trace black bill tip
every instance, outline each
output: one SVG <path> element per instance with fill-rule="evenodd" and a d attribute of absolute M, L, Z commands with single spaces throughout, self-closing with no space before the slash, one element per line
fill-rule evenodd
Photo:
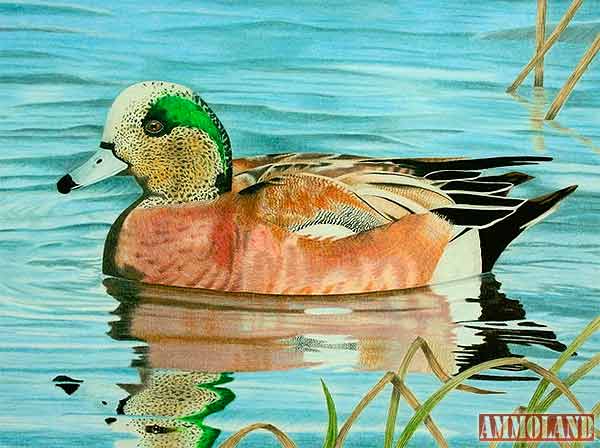
<path fill-rule="evenodd" d="M 73 181 L 72 177 L 68 174 L 64 176 L 57 182 L 57 189 L 60 193 L 64 194 L 68 194 L 73 188 L 77 187 L 77 183 Z"/>

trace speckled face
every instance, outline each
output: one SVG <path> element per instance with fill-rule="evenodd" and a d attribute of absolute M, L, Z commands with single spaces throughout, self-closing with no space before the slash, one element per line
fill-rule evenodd
<path fill-rule="evenodd" d="M 231 156 L 229 138 L 218 119 L 206 104 L 188 88 L 177 84 L 155 81 L 137 83 L 124 90 L 114 102 L 108 114 L 102 140 L 103 147 L 112 147 L 115 155 L 129 165 L 130 171 L 142 186 L 151 201 L 162 203 L 179 203 L 213 199 L 220 193 L 230 190 L 231 184 Z"/>

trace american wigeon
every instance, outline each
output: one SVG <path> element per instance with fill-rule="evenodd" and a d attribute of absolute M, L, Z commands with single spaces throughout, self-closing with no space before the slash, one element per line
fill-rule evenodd
<path fill-rule="evenodd" d="M 188 87 L 161 81 L 147 81 L 130 86 L 117 97 L 109 111 L 99 150 L 91 159 L 58 181 L 58 190 L 64 193 L 127 170 L 143 188 L 143 195 L 116 220 L 109 233 L 104 250 L 104 273 L 155 284 L 271 294 L 342 294 L 411 288 L 489 272 L 502 251 L 520 233 L 556 209 L 559 202 L 577 187 L 573 186 L 533 199 L 508 198 L 510 188 L 532 178 L 519 172 L 485 176 L 483 169 L 538 163 L 551 158 L 526 156 L 474 159 L 452 158 L 378 158 L 343 155 L 287 153 L 232 160 L 231 142 L 224 127 L 210 107 Z"/>

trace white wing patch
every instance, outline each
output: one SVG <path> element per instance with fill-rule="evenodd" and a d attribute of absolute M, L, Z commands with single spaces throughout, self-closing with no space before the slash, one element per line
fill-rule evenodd
<path fill-rule="evenodd" d="M 333 224 L 315 224 L 303 228 L 295 233 L 307 237 L 315 239 L 340 239 L 356 234 L 352 230 L 341 225 Z"/>

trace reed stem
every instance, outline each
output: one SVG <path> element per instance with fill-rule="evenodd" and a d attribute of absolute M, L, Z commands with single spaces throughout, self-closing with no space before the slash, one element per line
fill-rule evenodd
<path fill-rule="evenodd" d="M 507 92 L 514 92 L 521 84 L 534 67 L 538 65 L 540 61 L 542 61 L 545 55 L 559 38 L 561 34 L 566 28 L 583 2 L 583 0 L 573 0 L 566 12 L 554 30 L 541 48 L 523 69 L 516 78 L 514 82 L 508 87 Z"/>
<path fill-rule="evenodd" d="M 586 52 L 569 78 L 552 103 L 545 117 L 545 120 L 553 120 L 556 116 L 572 92 L 576 84 L 582 76 L 600 49 L 600 33 L 599 33 L 589 49 Z"/>
<path fill-rule="evenodd" d="M 536 34 L 536 54 L 539 53 L 543 46 L 545 41 L 546 20 L 547 12 L 547 0 L 538 0 L 537 5 Z M 544 59 L 542 58 L 535 68 L 534 87 L 543 87 L 544 79 Z"/>

